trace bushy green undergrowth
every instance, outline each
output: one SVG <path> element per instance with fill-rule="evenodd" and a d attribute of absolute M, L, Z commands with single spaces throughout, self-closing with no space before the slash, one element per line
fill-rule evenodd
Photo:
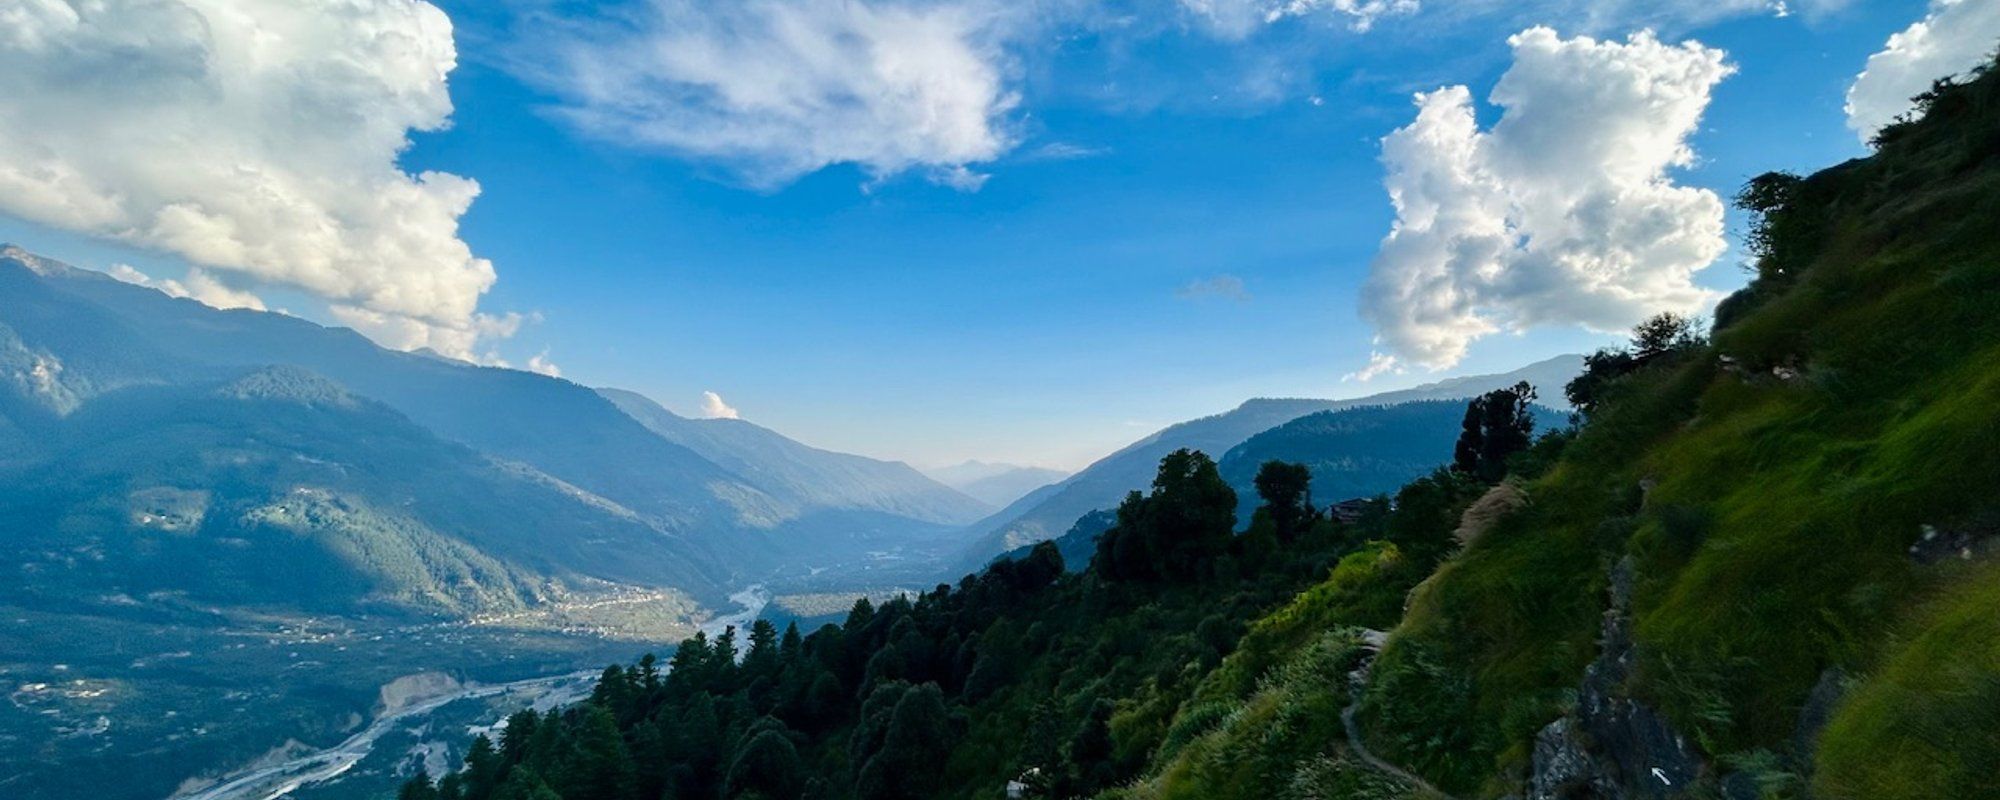
<path fill-rule="evenodd" d="M 1639 668 L 1627 690 L 1661 709 L 1725 768 L 1775 759 L 1817 776 L 1813 784 L 1829 797 L 1966 797 L 1990 795 L 2000 739 L 1991 734 L 2000 687 L 2000 631 L 1989 572 L 1923 567 L 1907 555 L 1922 530 L 1960 530 L 1993 512 L 2000 456 L 2000 215 L 2000 124 L 2000 75 L 1987 74 L 1967 86 L 1948 89 L 1925 120 L 1901 127 L 1876 157 L 1777 185 L 1791 188 L 1767 206 L 1762 276 L 1735 301 L 1714 340 L 1607 382 L 1609 393 L 1551 471 L 1526 486 L 1530 502 L 1421 585 L 1370 686 L 1363 717 L 1377 748 L 1453 790 L 1499 795 L 1516 781 L 1533 733 L 1559 713 L 1595 651 L 1607 566 L 1629 553 L 1637 566 L 1633 607 Z M 1830 668 L 1861 677 L 1849 700 L 1837 706 L 1817 754 L 1794 752 L 1806 699 Z"/>
<path fill-rule="evenodd" d="M 1181 713 L 1158 752 L 1156 774 L 1124 790 L 1106 796 L 1123 800 L 1225 800 L 1290 796 L 1323 796 L 1337 785 L 1342 792 L 1361 789 L 1361 785 L 1343 786 L 1341 773 L 1367 770 L 1338 761 L 1344 736 L 1340 715 L 1349 700 L 1348 674 L 1363 655 L 1357 637 L 1350 629 L 1322 632 L 1262 678 L 1252 690 L 1242 696 L 1217 697 L 1209 690 L 1215 675 Z M 1407 792 L 1386 778 L 1359 797 L 1405 797 Z"/>

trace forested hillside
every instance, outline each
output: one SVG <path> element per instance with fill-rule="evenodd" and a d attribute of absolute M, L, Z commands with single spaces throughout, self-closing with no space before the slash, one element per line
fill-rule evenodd
<path fill-rule="evenodd" d="M 1182 449 L 1164 457 L 1150 491 L 1124 500 L 1081 573 L 1066 573 L 1052 544 L 911 600 L 857 606 L 845 622 L 804 636 L 767 627 L 684 643 L 669 662 L 608 669 L 594 698 L 575 709 L 517 716 L 496 742 L 477 742 L 467 771 L 406 785 L 406 798 L 620 800 L 667 798 L 999 798 L 1014 779 L 1026 796 L 1124 798 L 1691 797 L 1864 799 L 2000 797 L 2000 560 L 1995 482 L 2000 459 L 2000 72 L 1987 70 L 1919 97 L 1918 117 L 1883 130 L 1876 154 L 1805 178 L 1775 173 L 1752 180 L 1738 201 L 1752 213 L 1756 280 L 1721 306 L 1712 329 L 1666 314 L 1639 326 L 1627 347 L 1599 352 L 1566 391 L 1581 425 L 1536 437 L 1522 389 L 1495 391 L 1472 402 L 1444 468 L 1340 521 L 1305 503 L 1310 469 L 1276 462 L 1258 468 L 1259 509 L 1245 531 L 1235 531 L 1236 495 L 1207 456 Z"/>
<path fill-rule="evenodd" d="M 1183 710 L 1267 687 L 1260 677 L 1293 648 L 1311 643 L 1319 672 L 1296 667 L 1301 707 L 1316 711 L 1287 718 L 1286 749 L 1272 760 L 1327 756 L 1310 779 L 1317 788 L 1360 784 L 1394 790 L 1396 784 L 1334 754 L 1347 670 L 1363 655 L 1360 625 L 1388 626 L 1397 616 L 1402 596 L 1444 551 L 1456 521 L 1449 508 L 1481 485 L 1473 478 L 1444 470 L 1403 492 L 1395 512 L 1383 501 L 1362 524 L 1338 525 L 1303 504 L 1303 471 L 1272 482 L 1249 533 L 1233 534 L 1237 498 L 1205 455 L 1183 450 L 1164 458 L 1151 493 L 1128 498 L 1085 572 L 1067 572 L 1053 542 L 957 584 L 875 606 L 860 600 L 844 621 L 805 635 L 760 621 L 747 632 L 684 641 L 670 659 L 607 669 L 593 699 L 576 709 L 516 714 L 496 741 L 475 740 L 466 770 L 432 785 L 420 777 L 404 789 L 406 797 L 488 798 L 809 797 L 926 798 L 999 796 L 1009 780 L 1020 780 L 1040 796 L 1087 796 L 1145 777 L 1162 754 L 1197 745 L 1221 716 Z M 1246 631 L 1246 624 L 1300 597 L 1330 596 L 1340 622 L 1326 627 L 1264 622 Z M 1330 574 L 1339 588 L 1300 595 Z"/>

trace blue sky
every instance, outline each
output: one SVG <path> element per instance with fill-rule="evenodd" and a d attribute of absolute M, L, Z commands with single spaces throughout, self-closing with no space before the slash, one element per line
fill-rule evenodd
<path fill-rule="evenodd" d="M 1770 169 L 1809 170 L 1866 153 L 1843 108 L 1851 85 L 1892 34 L 1939 10 L 1922 2 L 1812 3 L 1780 15 L 1761 2 L 1647 3 L 1639 14 L 1583 3 L 1385 5 L 1362 31 L 1349 3 L 1297 4 L 1299 15 L 1222 20 L 1197 3 L 1025 4 L 971 35 L 1002 95 L 1003 110 L 975 118 L 994 141 L 879 145 L 861 139 L 904 135 L 859 125 L 827 165 L 771 167 L 797 155 L 767 140 L 750 149 L 705 140 L 733 120 L 687 104 L 670 81 L 645 85 L 667 98 L 647 113 L 708 115 L 669 143 L 579 119 L 578 50 L 623 48 L 689 25 L 690 8 L 438 0 L 456 45 L 447 128 L 414 132 L 395 165 L 406 176 L 432 171 L 473 179 L 480 187 L 454 234 L 494 276 L 475 302 L 482 315 L 522 314 L 466 350 L 522 367 L 538 356 L 576 382 L 633 388 L 691 415 L 712 390 L 747 418 L 817 445 L 934 466 L 970 458 L 1075 468 L 1165 424 L 1226 409 L 1251 396 L 1352 396 L 1594 348 L 1616 339 L 1521 304 L 1444 368 L 1375 340 L 1381 330 L 1358 313 L 1369 272 L 1397 215 L 1384 186 L 1383 138 L 1417 118 L 1411 95 L 1451 84 L 1469 87 L 1482 130 L 1504 117 L 1485 98 L 1516 60 L 1507 38 L 1533 25 L 1618 41 L 1649 25 L 1668 46 L 1691 39 L 1723 52 L 1734 71 L 1706 92 L 1700 126 L 1681 139 L 1696 159 L 1666 172 L 1671 184 L 1729 196 L 1746 178 Z M 166 237 L 135 237 L 81 218 L 17 204 L 0 217 L 0 238 L 99 270 L 126 263 L 152 280 L 188 283 L 190 267 L 276 307 L 339 325 L 330 302 L 405 314 L 399 294 L 355 294 L 354 283 L 237 266 Z M 1739 253 L 1727 252 L 1694 285 L 1727 292 L 1744 282 Z M 1400 370 L 1352 379 L 1377 354 L 1400 354 Z M 739 20 L 701 35 L 727 38 L 751 23 Z M 397 112 L 418 121 L 438 111 L 418 105 Z M 758 58 L 725 69 L 778 70 Z M 895 153 L 843 162 L 838 152 Z M 975 191 L 953 169 L 986 177 Z"/>

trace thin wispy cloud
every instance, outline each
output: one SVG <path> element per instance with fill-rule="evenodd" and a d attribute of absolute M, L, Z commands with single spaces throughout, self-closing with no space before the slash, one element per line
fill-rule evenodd
<path fill-rule="evenodd" d="M 1049 161 L 1070 161 L 1102 157 L 1113 152 L 1107 147 L 1095 147 L 1070 142 L 1057 141 L 1046 143 L 1028 150 L 1020 154 L 1019 159 L 1026 162 Z"/>
<path fill-rule="evenodd" d="M 1253 299 L 1243 280 L 1235 275 L 1221 274 L 1214 277 L 1192 281 L 1176 290 L 1176 297 L 1183 300 L 1196 301 L 1211 299 L 1217 299 L 1240 303 L 1246 303 Z"/>
<path fill-rule="evenodd" d="M 834 164 L 855 164 L 877 180 L 912 172 L 959 189 L 975 190 L 984 179 L 978 166 L 999 158 L 1016 143 L 1006 119 L 1020 99 L 1006 84 L 1005 16 L 978 3 L 905 3 L 874 0 L 750 0 L 738 3 L 647 0 L 616 16 L 550 22 L 544 53 L 555 65 L 527 70 L 561 97 L 554 114 L 587 135 L 635 148 L 656 150 L 723 164 L 751 186 L 770 189 Z"/>
<path fill-rule="evenodd" d="M 1355 30 L 1364 32 L 1374 27 L 1377 20 L 1386 16 L 1414 14 L 1420 7 L 1418 0 L 1179 0 L 1182 7 L 1217 35 L 1230 39 L 1246 38 L 1262 27 L 1290 18 L 1324 15 L 1337 17 Z"/>
<path fill-rule="evenodd" d="M 1225 43 L 1193 93 L 1184 75 L 1155 75 L 1139 60 L 1124 58 L 1098 67 L 1112 72 L 1058 83 L 1088 86 L 1108 107 L 1139 111 L 1170 104 L 1257 107 L 1312 95 L 1309 64 L 1339 53 L 1344 39 L 1326 35 L 1329 25 L 1348 36 L 1405 36 L 1420 26 L 1426 39 L 1473 24 L 1521 26 L 1516 20 L 1561 20 L 1577 30 L 1678 29 L 1723 18 L 1789 11 L 1775 0 L 1668 0 L 1663 2 L 1571 0 L 1431 2 L 1416 0 L 1146 0 L 1114 7 L 1082 0 L 1018 3 L 995 0 L 751 0 L 718 4 L 691 0 L 635 0 L 604 10 L 576 13 L 567 6 L 539 6 L 521 22 L 511 69 L 557 97 L 550 113 L 582 135 L 623 147 L 719 166 L 735 183 L 771 191 L 829 166 L 850 165 L 864 172 L 867 192 L 904 175 L 969 192 L 980 190 L 1003 157 L 1026 163 L 1103 155 L 1099 148 L 1059 141 L 1020 151 L 1029 105 L 1025 75 L 1052 68 L 1058 43 L 1077 36 L 1104 41 L 1108 52 L 1127 52 L 1174 38 Z M 1836 5 L 1843 0 L 1806 0 L 1808 11 Z M 1278 31 L 1290 37 L 1273 48 Z"/>
<path fill-rule="evenodd" d="M 1341 381 L 1366 383 L 1385 374 L 1402 374 L 1405 370 L 1396 357 L 1379 351 L 1371 351 L 1368 362 L 1361 368 L 1342 376 Z"/>

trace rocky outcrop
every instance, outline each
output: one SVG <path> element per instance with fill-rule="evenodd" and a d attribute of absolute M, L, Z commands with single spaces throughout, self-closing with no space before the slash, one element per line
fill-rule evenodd
<path fill-rule="evenodd" d="M 1686 796 L 1706 771 L 1703 757 L 1657 711 L 1623 693 L 1634 663 L 1629 606 L 1633 567 L 1628 557 L 1611 572 L 1610 607 L 1605 611 L 1600 656 L 1586 668 L 1575 708 L 1540 731 L 1536 737 L 1526 795 L 1527 800 L 1662 800 Z"/>

